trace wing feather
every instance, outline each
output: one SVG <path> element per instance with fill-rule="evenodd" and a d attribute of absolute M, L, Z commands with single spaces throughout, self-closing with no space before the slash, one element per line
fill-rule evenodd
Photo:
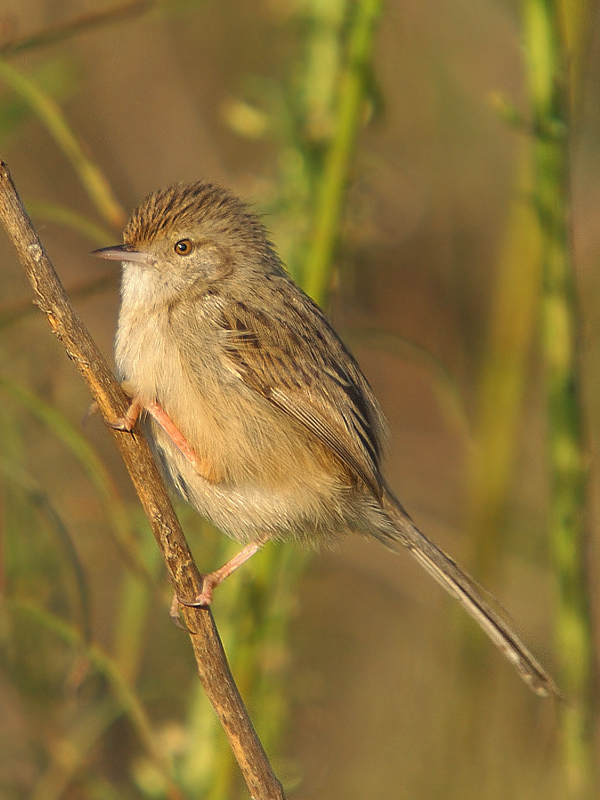
<path fill-rule="evenodd" d="M 281 411 L 300 423 L 334 454 L 380 498 L 382 494 L 382 484 L 379 470 L 385 427 L 383 415 L 368 383 L 357 365 L 316 305 L 308 297 L 296 291 L 286 299 L 285 314 L 267 316 L 264 311 L 245 302 L 232 303 L 221 308 L 220 328 L 224 334 L 225 352 L 230 364 L 244 382 Z"/>

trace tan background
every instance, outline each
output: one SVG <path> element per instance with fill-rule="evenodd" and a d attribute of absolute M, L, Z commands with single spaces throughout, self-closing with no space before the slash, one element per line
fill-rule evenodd
<path fill-rule="evenodd" d="M 513 178 L 519 134 L 497 116 L 492 97 L 505 92 L 518 107 L 526 108 L 517 3 L 473 0 L 417 3 L 389 0 L 380 23 L 375 75 L 381 107 L 361 138 L 350 199 L 351 217 L 339 261 L 342 287 L 334 296 L 333 315 L 376 390 L 392 426 L 387 475 L 403 502 L 427 532 L 467 566 L 474 546 L 464 535 L 467 512 L 467 476 L 479 364 Z M 395 558 L 373 543 L 354 541 L 315 557 L 301 584 L 291 636 L 288 686 L 293 708 L 283 752 L 287 772 L 298 779 L 293 798 L 315 799 L 554 797 L 555 708 L 529 693 L 500 656 L 482 643 L 485 690 L 474 699 L 468 692 L 470 671 L 460 660 L 461 619 L 453 604 L 405 557 Z M 227 124 L 223 109 L 260 80 L 282 82 L 299 37 L 278 2 L 204 2 L 175 14 L 157 14 L 91 33 L 12 62 L 30 74 L 50 57 L 66 64 L 74 84 L 63 104 L 72 125 L 102 167 L 128 209 L 150 188 L 176 181 L 206 177 L 222 181 L 256 203 L 271 195 L 278 179 L 278 143 L 240 138 Z M 504 560 L 489 580 L 543 660 L 551 666 L 553 585 L 545 539 L 546 478 L 540 356 L 533 346 L 522 423 L 522 439 L 506 508 Z M 597 434 L 599 300 L 598 45 L 596 24 L 573 142 L 573 226 L 577 271 L 585 318 L 584 376 L 591 409 L 591 434 Z M 84 558 L 96 566 L 90 589 L 98 636 L 111 621 L 105 591 L 115 554 L 106 550 L 92 492 L 70 458 L 52 448 L 44 431 L 34 425 L 25 435 L 35 476 L 75 529 L 82 531 Z M 3 331 L 2 372 L 20 380 L 78 422 L 88 404 L 87 392 L 40 319 L 28 316 Z M 77 181 L 38 120 L 29 118 L 2 148 L 25 200 L 58 202 L 94 215 Z M 40 232 L 68 288 L 90 280 L 107 267 L 88 257 L 89 241 L 48 222 Z M 5 0 L 2 13 L 15 17 L 22 35 L 100 3 Z M 108 290 L 76 301 L 78 309 L 107 355 L 111 353 L 117 301 L 117 275 Z M 0 257 L 2 307 L 10 307 L 30 297 L 13 254 L 4 244 Z M 89 437 L 129 491 L 111 443 L 98 421 L 90 424 Z M 450 383 L 440 382 L 429 356 L 450 376 Z M 13 733 L 34 724 L 15 715 Z M 385 348 L 373 341 L 373 331 L 389 335 Z M 592 503 L 589 522 L 595 531 L 597 504 Z"/>

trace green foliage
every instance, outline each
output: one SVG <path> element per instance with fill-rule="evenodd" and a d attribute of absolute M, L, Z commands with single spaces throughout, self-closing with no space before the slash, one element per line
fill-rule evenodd
<path fill-rule="evenodd" d="M 55 58 L 44 62 L 43 67 L 37 69 L 34 74 L 33 79 L 43 93 L 57 102 L 63 102 L 73 95 L 78 88 L 80 82 L 71 62 L 63 58 Z M 30 117 L 30 106 L 22 95 L 11 92 L 0 95 L 0 141 L 4 147 L 13 142 L 23 124 Z"/>
<path fill-rule="evenodd" d="M 529 54 L 528 70 L 533 109 L 535 182 L 534 201 L 542 237 L 542 344 L 545 358 L 548 413 L 548 453 L 551 493 L 549 512 L 550 536 L 557 576 L 556 639 L 562 684 L 573 705 L 561 711 L 564 796 L 576 798 L 592 796 L 595 762 L 591 737 L 595 718 L 592 699 L 594 665 L 590 603 L 588 588 L 586 509 L 588 474 L 580 358 L 581 312 L 575 285 L 572 242 L 570 229 L 571 201 L 569 134 L 573 112 L 569 65 L 572 50 L 584 46 L 583 40 L 568 40 L 565 27 L 570 8 L 557 1 L 526 0 L 524 17 Z"/>

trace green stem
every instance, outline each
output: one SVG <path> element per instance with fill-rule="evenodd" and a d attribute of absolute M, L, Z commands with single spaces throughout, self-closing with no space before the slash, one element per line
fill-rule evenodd
<path fill-rule="evenodd" d="M 106 222 L 117 231 L 123 227 L 125 219 L 125 212 L 113 192 L 105 175 L 85 152 L 68 123 L 59 105 L 28 78 L 7 63 L 0 60 L 0 77 L 19 95 L 26 101 L 43 123 L 74 169 L 83 187 L 98 211 Z"/>
<path fill-rule="evenodd" d="M 310 250 L 306 262 L 308 266 L 304 283 L 305 290 L 318 302 L 322 302 L 327 292 L 333 257 L 338 238 L 347 186 L 350 174 L 357 137 L 363 121 L 365 92 L 369 67 L 371 62 L 376 25 L 382 6 L 381 0 L 364 0 L 358 3 L 351 22 L 351 28 L 348 37 L 348 59 L 340 78 L 338 102 L 335 117 L 333 138 L 326 154 L 324 170 L 316 200 Z"/>
<path fill-rule="evenodd" d="M 480 580 L 489 582 L 500 562 L 504 535 L 503 527 L 507 493 L 513 479 L 514 467 L 518 447 L 523 395 L 528 364 L 539 308 L 541 253 L 541 237 L 534 207 L 527 200 L 532 195 L 532 148 L 530 142 L 524 142 L 518 160 L 513 198 L 509 211 L 506 233 L 497 265 L 497 282 L 494 288 L 486 343 L 479 381 L 478 412 L 476 423 L 476 442 L 470 467 L 469 527 L 475 546 L 471 567 Z"/>
<path fill-rule="evenodd" d="M 27 207 L 30 214 L 35 221 L 52 222 L 66 227 L 86 237 L 95 244 L 102 246 L 115 237 L 111 231 L 93 222 L 80 213 L 54 203 L 28 202 Z"/>
<path fill-rule="evenodd" d="M 590 613 L 585 564 L 586 548 L 585 524 L 586 476 L 584 451 L 578 337 L 581 326 L 573 275 L 569 222 L 570 200 L 569 193 L 568 126 L 570 122 L 568 60 L 559 0 L 528 0 L 525 4 L 525 33 L 527 41 L 529 80 L 534 115 L 536 184 L 535 202 L 543 238 L 543 296 L 542 300 L 543 346 L 546 359 L 549 433 L 548 446 L 551 473 L 550 534 L 558 583 L 556 618 L 556 635 L 561 687 L 570 703 L 562 709 L 562 732 L 561 743 L 567 795 L 574 798 L 590 796 L 593 763 L 591 749 L 592 716 L 591 711 L 592 657 Z"/>

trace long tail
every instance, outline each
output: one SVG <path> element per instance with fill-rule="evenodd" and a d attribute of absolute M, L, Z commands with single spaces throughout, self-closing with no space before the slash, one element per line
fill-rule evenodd
<path fill-rule="evenodd" d="M 475 620 L 499 649 L 514 666 L 523 679 L 536 694 L 543 696 L 554 695 L 560 698 L 560 693 L 551 677 L 523 643 L 506 617 L 498 609 L 492 597 L 471 578 L 460 569 L 454 561 L 428 539 L 413 523 L 394 496 L 387 489 L 383 501 L 384 510 L 394 524 L 394 531 L 383 529 L 372 531 L 380 541 L 389 548 L 397 551 L 398 542 L 402 544 L 437 582 L 452 595 Z"/>

